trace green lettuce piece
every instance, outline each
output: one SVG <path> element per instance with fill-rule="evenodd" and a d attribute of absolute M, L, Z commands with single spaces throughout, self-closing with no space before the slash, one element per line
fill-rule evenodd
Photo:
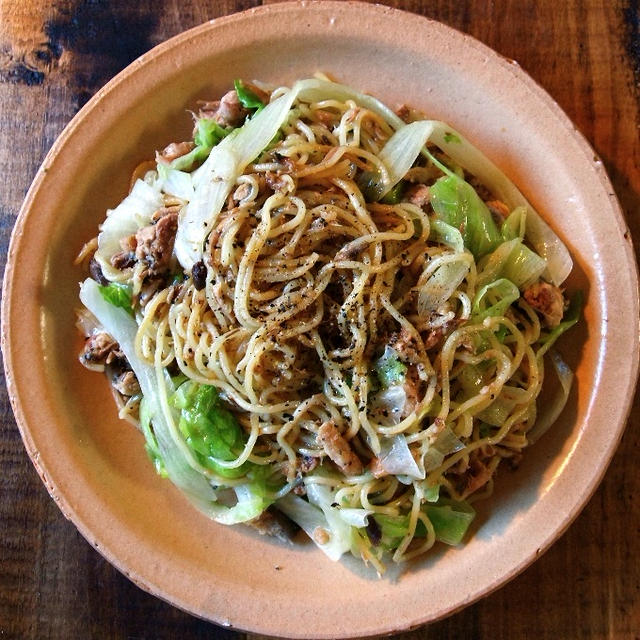
<path fill-rule="evenodd" d="M 151 424 L 151 412 L 147 401 L 143 397 L 140 403 L 139 414 L 140 425 L 145 439 L 145 449 L 155 468 L 157 473 L 164 478 L 168 478 L 168 473 L 162 456 L 160 452 L 159 445 Z"/>
<path fill-rule="evenodd" d="M 489 425 L 499 427 L 504 424 L 516 405 L 515 401 L 499 397 L 487 407 L 477 414 L 477 418 Z"/>
<path fill-rule="evenodd" d="M 475 511 L 467 502 L 459 502 L 442 498 L 437 505 L 427 505 L 424 509 L 434 528 L 436 539 L 450 545 L 456 545 L 460 543 L 471 523 L 475 517 Z"/>
<path fill-rule="evenodd" d="M 170 405 L 181 411 L 179 428 L 188 444 L 201 464 L 224 477 L 233 478 L 246 475 L 250 468 L 250 463 L 245 463 L 236 468 L 226 468 L 218 464 L 216 459 L 225 461 L 234 460 L 241 452 L 245 444 L 245 434 L 232 413 L 222 405 L 215 387 L 208 385 L 200 385 L 192 381 L 188 381 L 179 386 L 169 400 Z"/>
<path fill-rule="evenodd" d="M 101 296 L 110 304 L 116 307 L 126 310 L 129 314 L 133 315 L 132 298 L 132 286 L 120 283 L 112 282 L 108 285 L 98 285 Z"/>
<path fill-rule="evenodd" d="M 514 209 L 504 221 L 501 227 L 501 233 L 505 242 L 516 238 L 524 239 L 526 226 L 526 207 L 523 206 L 519 206 Z"/>
<path fill-rule="evenodd" d="M 384 193 L 384 186 L 381 173 L 378 171 L 367 171 L 362 172 L 356 181 L 359 188 L 366 202 L 378 202 Z"/>
<path fill-rule="evenodd" d="M 229 128 L 224 128 L 218 124 L 215 120 L 207 118 L 199 118 L 196 123 L 194 138 L 195 147 L 188 153 L 173 160 L 170 164 L 171 168 L 183 171 L 189 171 L 206 160 L 212 150 L 220 141 L 231 133 L 235 129 Z"/>
<path fill-rule="evenodd" d="M 261 110 L 265 105 L 260 99 L 252 90 L 245 86 L 242 80 L 236 79 L 234 82 L 234 86 L 240 102 L 244 108 Z"/>
<path fill-rule="evenodd" d="M 408 515 L 400 516 L 393 516 L 382 514 L 377 514 L 373 517 L 379 526 L 381 534 L 380 545 L 383 549 L 390 550 L 397 548 L 408 531 L 410 519 Z M 422 522 L 418 520 L 416 527 L 415 537 L 425 537 L 426 531 Z"/>
<path fill-rule="evenodd" d="M 478 285 L 482 286 L 488 284 L 501 277 L 508 279 L 519 288 L 523 290 L 538 280 L 545 270 L 547 265 L 544 259 L 526 246 L 518 236 L 500 244 L 491 254 L 486 256 L 479 262 Z"/>
<path fill-rule="evenodd" d="M 470 396 L 476 395 L 485 384 L 485 377 L 483 372 L 479 366 L 468 363 L 461 370 L 458 379 L 464 391 Z"/>
<path fill-rule="evenodd" d="M 546 268 L 546 262 L 537 254 L 521 242 L 518 242 L 504 263 L 502 270 L 502 275 L 523 290 L 538 279 L 542 274 Z"/>
<path fill-rule="evenodd" d="M 456 545 L 461 542 L 476 514 L 474 509 L 466 502 L 460 502 L 445 498 L 440 498 L 436 504 L 427 504 L 421 507 L 433 526 L 436 539 L 447 544 Z M 393 516 L 382 514 L 375 514 L 374 518 L 381 531 L 381 546 L 387 550 L 396 549 L 408 531 L 410 519 L 409 515 Z M 414 537 L 423 539 L 427 534 L 426 528 L 422 521 L 417 521 Z M 437 486 L 434 491 L 440 490 Z"/>
<path fill-rule="evenodd" d="M 459 230 L 463 237 L 465 245 L 477 259 L 493 250 L 503 240 L 489 210 L 470 184 L 454 175 L 449 175 L 439 178 L 430 188 L 430 202 L 438 218 Z"/>
<path fill-rule="evenodd" d="M 384 195 L 380 201 L 385 204 L 393 205 L 397 204 L 401 201 L 403 196 L 406 189 L 406 182 L 403 180 L 401 180 Z"/>
<path fill-rule="evenodd" d="M 172 160 L 170 164 L 171 168 L 181 171 L 191 171 L 195 166 L 204 162 L 209 155 L 212 147 L 202 145 L 198 145 L 188 153 Z"/>
<path fill-rule="evenodd" d="M 540 340 L 542 346 L 537 355 L 540 357 L 550 349 L 558 338 L 569 329 L 573 327 L 580 319 L 584 302 L 584 295 L 582 291 L 578 290 L 573 295 L 570 300 L 569 305 L 563 316 L 562 322 L 557 326 L 551 330 L 549 334 Z"/>
<path fill-rule="evenodd" d="M 379 381 L 381 385 L 385 389 L 393 385 L 404 383 L 407 367 L 399 359 L 397 352 L 387 345 L 383 354 L 375 363 L 374 367 Z"/>
<path fill-rule="evenodd" d="M 440 485 L 438 484 L 431 486 L 426 485 L 426 482 L 424 485 L 424 496 L 426 501 L 432 503 L 438 502 L 440 494 Z"/>
<path fill-rule="evenodd" d="M 461 140 L 459 136 L 454 133 L 450 132 L 446 132 L 444 135 L 444 141 L 448 143 L 452 143 L 461 144 Z"/>
<path fill-rule="evenodd" d="M 226 129 L 221 126 L 215 120 L 206 118 L 198 118 L 196 125 L 196 131 L 194 137 L 194 143 L 198 146 L 212 147 L 219 143 L 220 141 L 230 133 L 232 129 Z"/>
<path fill-rule="evenodd" d="M 478 323 L 482 322 L 485 318 L 490 317 L 501 316 L 505 314 L 510 305 L 519 299 L 520 293 L 516 285 L 509 280 L 504 278 L 500 278 L 487 285 L 483 286 L 475 296 L 472 307 L 472 320 Z"/>
<path fill-rule="evenodd" d="M 464 250 L 464 242 L 460 231 L 456 228 L 436 218 L 431 221 L 431 231 L 429 239 L 449 246 L 454 249 L 458 253 L 462 253 Z"/>

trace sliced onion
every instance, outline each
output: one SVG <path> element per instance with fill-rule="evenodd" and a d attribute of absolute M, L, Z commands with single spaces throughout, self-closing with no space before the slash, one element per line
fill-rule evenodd
<path fill-rule="evenodd" d="M 417 308 L 420 315 L 425 316 L 437 311 L 448 301 L 464 279 L 469 271 L 469 260 L 455 260 L 457 261 L 448 262 L 437 268 L 420 290 L 418 296 Z M 461 258 L 468 254 L 460 254 Z"/>
<path fill-rule="evenodd" d="M 560 384 L 555 386 L 556 392 L 551 401 L 547 403 L 543 410 L 539 412 L 534 426 L 527 434 L 527 439 L 531 445 L 535 442 L 554 424 L 562 412 L 567 402 L 573 381 L 574 374 L 558 353 L 554 350 L 550 350 L 549 355 Z"/>
<path fill-rule="evenodd" d="M 381 451 L 379 456 L 381 468 L 391 475 L 405 475 L 415 479 L 425 479 L 425 472 L 420 470 L 413 457 L 404 436 L 400 434 L 395 436 L 391 442 L 385 441 L 381 447 Z"/>
<path fill-rule="evenodd" d="M 162 184 L 162 192 L 176 197 L 187 202 L 193 199 L 194 195 L 194 191 L 193 174 L 172 168 L 165 165 L 158 165 L 158 171 Z"/>
<path fill-rule="evenodd" d="M 339 516 L 349 525 L 358 528 L 366 527 L 368 523 L 368 516 L 375 512 L 369 509 L 347 508 L 340 508 L 338 511 Z"/>
<path fill-rule="evenodd" d="M 371 410 L 377 414 L 380 414 L 388 420 L 381 420 L 381 424 L 388 423 L 393 424 L 397 424 L 401 421 L 403 412 L 407 401 L 407 394 L 404 385 L 393 385 L 373 395 L 371 402 Z"/>
<path fill-rule="evenodd" d="M 531 205 L 511 180 L 482 153 L 457 132 L 440 122 L 434 128 L 430 140 L 455 161 L 476 177 L 512 210 L 519 206 L 526 207 L 526 237 L 536 251 L 547 263 L 546 275 L 550 281 L 559 286 L 571 272 L 573 263 L 568 250 L 561 240 Z"/>
<path fill-rule="evenodd" d="M 98 236 L 98 248 L 95 254 L 95 258 L 99 263 L 105 277 L 113 281 L 119 281 L 126 277 L 120 270 L 114 268 L 110 262 L 111 257 L 122 250 L 120 244 L 120 240 L 136 233 L 140 228 L 150 224 L 152 215 L 163 205 L 163 201 L 158 182 L 151 186 L 145 181 L 139 179 L 135 182 L 131 191 L 115 209 L 107 211 L 107 217 L 101 226 L 101 230 Z"/>

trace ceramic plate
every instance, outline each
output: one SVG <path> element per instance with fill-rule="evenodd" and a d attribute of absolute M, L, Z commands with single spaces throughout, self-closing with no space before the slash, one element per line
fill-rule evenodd
<path fill-rule="evenodd" d="M 563 532 L 589 498 L 604 473 L 623 430 L 636 377 L 638 299 L 636 269 L 622 215 L 600 161 L 553 100 L 517 66 L 476 41 L 438 23 L 379 6 L 326 2 L 315 4 L 279 4 L 220 19 L 177 36 L 141 57 L 100 91 L 70 123 L 47 156 L 27 196 L 12 239 L 4 286 L 3 343 L 9 392 L 27 450 L 54 500 L 96 549 L 138 585 L 180 607 L 219 624 L 272 635 L 296 637 L 348 637 L 394 632 L 442 617 L 489 593 L 524 569 Z M 568 406 L 553 430 L 527 452 L 520 470 L 500 473 L 495 497 L 482 506 L 472 538 L 461 548 L 438 547 L 427 557 L 382 580 L 348 560 L 334 564 L 312 545 L 284 546 L 242 528 L 227 528 L 203 518 L 169 483 L 158 478 L 146 458 L 140 433 L 117 418 L 106 380 L 81 368 L 76 355 L 82 343 L 73 326 L 80 273 L 72 265 L 74 257 L 110 208 L 124 196 L 133 167 L 169 142 L 187 136 L 191 125 L 185 112 L 200 98 L 220 96 L 237 77 L 284 84 L 319 70 L 379 97 L 392 106 L 407 103 L 457 128 L 509 175 L 569 246 L 576 265 L 567 287 L 584 289 L 587 299 L 584 321 L 563 344 L 563 354 L 576 370 L 576 382 Z"/>

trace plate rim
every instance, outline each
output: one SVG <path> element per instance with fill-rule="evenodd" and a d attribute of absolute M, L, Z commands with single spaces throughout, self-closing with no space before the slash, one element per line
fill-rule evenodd
<path fill-rule="evenodd" d="M 589 143 L 551 96 L 520 67 L 471 36 L 435 20 L 382 5 L 354 2 L 327 1 L 309 2 L 299 2 L 265 5 L 211 20 L 169 38 L 135 60 L 100 89 L 67 124 L 46 155 L 27 193 L 12 232 L 3 281 L 2 302 L 2 347 L 8 395 L 27 453 L 50 494 L 66 518 L 70 519 L 83 536 L 118 570 L 143 589 L 164 600 L 197 616 L 194 610 L 173 600 L 141 576 L 129 572 L 118 560 L 117 554 L 97 543 L 85 520 L 63 495 L 58 492 L 55 481 L 48 473 L 45 461 L 36 461 L 37 451 L 24 415 L 18 385 L 13 375 L 12 327 L 9 321 L 14 290 L 15 262 L 23 229 L 28 222 L 36 196 L 47 180 L 47 168 L 59 154 L 80 124 L 86 119 L 105 96 L 111 93 L 123 82 L 177 46 L 223 25 L 268 13 L 289 13 L 312 8 L 323 13 L 350 11 L 365 11 L 376 13 L 395 14 L 400 19 L 421 20 L 425 29 L 434 28 L 441 29 L 481 51 L 485 55 L 509 69 L 519 82 L 523 82 L 550 108 L 588 157 L 597 157 Z M 580 499 L 575 502 L 561 529 L 554 531 L 539 549 L 529 554 L 506 575 L 502 575 L 487 586 L 482 592 L 453 607 L 443 608 L 439 615 L 422 620 L 408 621 L 387 627 L 374 633 L 397 632 L 443 618 L 490 594 L 523 571 L 564 533 L 584 507 L 602 480 L 623 434 L 632 407 L 633 393 L 638 374 L 638 356 L 639 346 L 637 340 L 633 346 L 631 374 L 627 382 L 625 400 L 615 438 L 610 439 L 604 456 L 608 461 L 583 489 Z M 595 169 L 607 194 L 612 213 L 621 229 L 628 229 L 625 219 L 603 165 L 596 163 Z M 635 285 L 634 309 L 638 317 L 638 269 L 630 240 L 625 247 L 625 264 L 632 267 L 631 278 Z M 247 629 L 256 632 L 264 632 L 263 627 L 257 627 Z M 216 620 L 206 617 L 213 622 L 223 624 L 222 616 Z M 320 634 L 308 637 L 328 637 Z"/>

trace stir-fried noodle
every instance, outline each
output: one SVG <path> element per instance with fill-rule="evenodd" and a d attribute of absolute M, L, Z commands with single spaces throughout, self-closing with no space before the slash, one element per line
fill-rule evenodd
<path fill-rule="evenodd" d="M 456 132 L 441 123 L 407 125 L 382 104 L 345 87 L 320 79 L 270 92 L 242 82 L 219 103 L 204 104 L 196 121 L 195 142 L 170 145 L 157 159 L 157 168 L 142 174 L 128 199 L 107 217 L 90 267 L 95 280 L 84 283 L 81 297 L 95 318 L 82 312 L 87 341 L 82 360 L 111 374 L 123 415 L 141 426 L 155 467 L 187 493 L 198 506 L 221 523 L 251 522 L 262 531 L 283 531 L 273 507 L 297 523 L 334 559 L 349 550 L 381 569 L 385 550 L 397 561 L 420 555 L 438 540 L 458 544 L 474 516 L 470 502 L 489 495 L 500 463 L 517 464 L 537 422 L 536 402 L 544 379 L 543 357 L 560 333 L 577 320 L 576 303 L 568 310 L 559 285 L 566 275 L 567 251 L 504 176 L 487 184 L 463 162 L 467 151 L 473 168 L 486 161 L 486 175 L 497 170 Z M 269 143 L 225 174 L 225 148 L 242 157 L 243 131 L 250 122 Z M 562 384 L 554 415 L 568 392 L 570 373 L 555 353 L 553 364 Z M 269 120 L 279 101 L 291 101 L 278 120 Z M 80 258 L 86 261 L 96 249 L 95 242 Z M 541 232 L 558 244 L 539 242 Z M 416 116 L 404 108 L 406 121 Z"/>

